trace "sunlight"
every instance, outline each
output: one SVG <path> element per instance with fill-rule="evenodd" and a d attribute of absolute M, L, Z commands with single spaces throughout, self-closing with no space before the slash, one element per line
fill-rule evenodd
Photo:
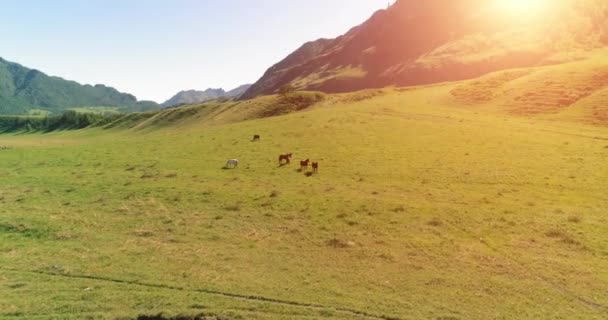
<path fill-rule="evenodd" d="M 523 17 L 536 16 L 541 14 L 549 9 L 551 1 L 547 0 L 496 0 L 496 8 L 502 13 L 510 16 Z"/>

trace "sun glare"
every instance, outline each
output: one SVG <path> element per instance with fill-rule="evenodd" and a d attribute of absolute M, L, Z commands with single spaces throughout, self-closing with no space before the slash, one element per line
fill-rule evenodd
<path fill-rule="evenodd" d="M 516 17 L 525 17 L 541 15 L 544 12 L 548 10 L 550 6 L 551 0 L 496 0 L 496 6 L 499 11 L 504 14 Z"/>

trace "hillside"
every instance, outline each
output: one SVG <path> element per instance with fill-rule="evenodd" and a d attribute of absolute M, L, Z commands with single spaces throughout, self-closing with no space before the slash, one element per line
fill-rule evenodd
<path fill-rule="evenodd" d="M 179 93 L 186 105 L 121 114 L 116 107 L 82 106 L 58 115 L 59 109 L 24 104 L 26 92 L 46 92 L 45 100 L 66 103 L 99 96 L 136 104 L 119 110 L 135 110 L 143 105 L 133 97 L 102 86 L 81 86 L 6 62 L 0 72 L 0 104 L 30 115 L 0 115 L 0 317 L 10 320 L 251 320 L 511 320 L 607 320 L 608 316 L 608 52 L 608 1 L 602 0 L 548 0 L 562 3 L 554 12 L 506 12 L 520 22 L 487 14 L 489 0 L 401 0 L 341 37 L 310 42 L 273 67 L 248 91 L 249 99 L 218 99 L 219 95 L 238 95 L 245 87 Z M 299 165 L 304 158 L 320 164 L 318 173 Z M 293 153 L 291 164 L 279 163 L 278 155 Z M 268 95 L 287 83 L 296 88 Z M 226 167 L 228 158 L 240 161 L 236 168 Z"/>
<path fill-rule="evenodd" d="M 81 115 L 74 118 L 71 114 L 46 118 L 37 116 L 32 117 L 10 116 L 0 117 L 0 132 L 29 132 L 72 129 L 79 129 L 90 125 L 107 129 L 122 128 L 148 129 L 183 125 L 185 123 L 197 123 L 204 126 L 221 125 L 284 115 L 299 111 L 342 105 L 354 104 L 384 96 L 392 96 L 402 92 L 414 92 L 427 88 L 437 88 L 426 102 L 438 105 L 450 105 L 458 109 L 470 109 L 479 112 L 537 120 L 562 121 L 581 124 L 608 125 L 608 49 L 594 49 L 560 57 L 560 63 L 543 66 L 498 71 L 475 79 L 424 86 L 371 89 L 345 94 L 325 94 L 321 92 L 298 91 L 246 100 L 217 99 L 150 112 L 126 114 L 103 113 L 99 115 Z M 408 103 L 407 95 L 402 102 Z"/>
<path fill-rule="evenodd" d="M 113 88 L 102 85 L 82 85 L 76 82 L 65 80 L 61 78 L 49 76 L 37 70 L 30 69 L 9 61 L 0 58 L 0 114 L 26 114 L 33 111 L 48 113 L 60 113 L 70 109 L 86 107 L 112 107 L 124 112 L 153 110 L 160 108 L 156 103 L 148 101 L 138 101 L 134 96 L 120 92 Z"/>
<path fill-rule="evenodd" d="M 582 122 L 597 124 L 608 124 L 608 110 L 606 103 L 608 88 L 608 50 L 604 49 L 577 54 L 570 62 L 541 67 L 503 71 L 492 73 L 480 78 L 455 84 L 449 93 L 450 99 L 459 105 L 465 105 L 483 110 L 499 110 L 505 113 L 531 118 L 554 119 L 566 119 Z"/>
<path fill-rule="evenodd" d="M 603 106 L 606 98 L 601 75 L 608 64 L 604 51 L 564 64 L 500 72 L 469 81 L 411 88 L 391 88 L 330 95 L 312 92 L 298 92 L 243 101 L 211 102 L 154 112 L 122 115 L 104 127 L 36 134 L 0 134 L 2 166 L 0 170 L 0 302 L 0 318 L 71 319 L 134 319 L 140 315 L 205 315 L 210 319 L 451 319 L 562 319 L 599 320 L 608 318 L 608 259 L 606 226 L 608 126 L 588 123 L 576 110 Z M 541 96 L 525 95 L 533 88 L 552 102 L 561 90 L 571 90 L 570 107 L 547 108 L 545 112 L 522 112 L 518 108 L 543 101 Z M 320 174 L 309 176 L 298 170 L 298 161 L 307 158 L 320 162 Z M 294 152 L 293 165 L 278 166 L 277 155 Z M 227 159 L 239 158 L 239 169 L 221 169 Z M 569 77 L 582 81 L 563 87 Z M 259 141 L 251 142 L 253 134 L 262 135 Z"/>
<path fill-rule="evenodd" d="M 229 98 L 237 98 L 241 96 L 252 85 L 246 84 L 247 85 L 242 85 L 234 89 L 227 91 L 221 88 L 217 89 L 210 88 L 204 91 L 198 91 L 194 90 L 182 91 L 178 93 L 174 96 L 169 99 L 162 104 L 163 107 L 169 107 L 186 104 L 192 104 L 199 103 L 224 97 Z"/>
<path fill-rule="evenodd" d="M 418 85 L 472 78 L 494 71 L 518 67 L 527 67 L 555 63 L 555 56 L 568 52 L 605 46 L 608 41 L 608 3 L 600 0 L 563 0 L 551 1 L 552 6 L 535 12 L 518 12 L 516 16 L 497 6 L 494 1 L 466 0 L 447 1 L 441 0 L 418 1 L 412 0 L 399 0 L 388 9 L 377 12 L 366 22 L 335 39 L 323 39 L 307 43 L 283 60 L 272 67 L 244 94 L 243 98 L 275 93 L 280 87 L 289 84 L 300 90 L 317 90 L 327 92 L 344 92 L 395 85 L 402 86 Z"/>

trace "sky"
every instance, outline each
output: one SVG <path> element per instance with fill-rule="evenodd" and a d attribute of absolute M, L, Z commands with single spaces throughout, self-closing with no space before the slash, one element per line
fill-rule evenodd
<path fill-rule="evenodd" d="M 308 41 L 339 36 L 369 18 L 376 10 L 386 8 L 389 1 L 384 0 L 122 0 L 22 0 L 18 1 L 3 1 L 0 7 L 0 57 L 49 74 L 85 84 L 105 84 L 135 95 L 138 99 L 162 102 L 181 90 L 215 88 L 221 87 L 228 90 L 245 83 L 252 83 L 259 79 L 268 68 Z"/>

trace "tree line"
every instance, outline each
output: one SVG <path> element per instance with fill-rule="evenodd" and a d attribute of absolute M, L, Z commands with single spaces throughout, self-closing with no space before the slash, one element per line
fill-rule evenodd
<path fill-rule="evenodd" d="M 66 111 L 60 115 L 54 116 L 14 116 L 10 115 L 0 116 L 0 131 L 5 132 L 49 132 L 59 130 L 74 130 L 81 129 L 92 126 L 100 126 L 108 123 L 117 117 L 109 116 L 97 113 L 85 113 L 73 111 Z"/>

